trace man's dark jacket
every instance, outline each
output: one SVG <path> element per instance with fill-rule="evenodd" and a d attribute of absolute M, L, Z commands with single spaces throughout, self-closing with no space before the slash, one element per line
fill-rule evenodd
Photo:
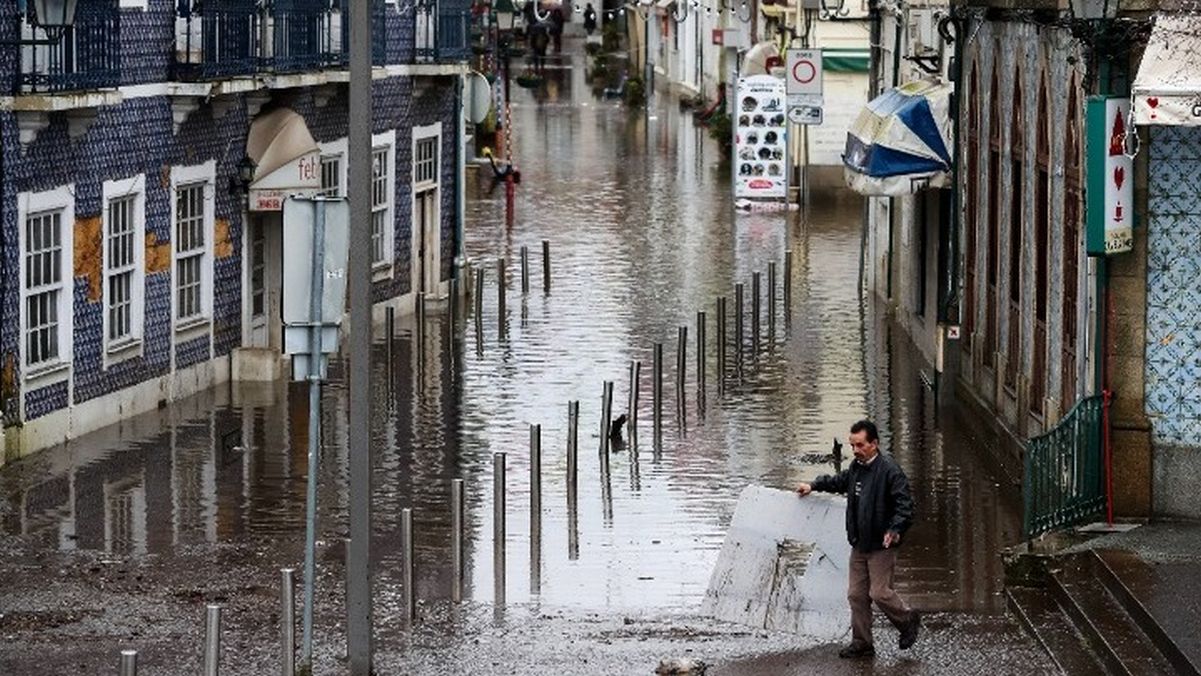
<path fill-rule="evenodd" d="M 848 540 L 852 547 L 864 553 L 883 549 L 883 537 L 888 530 L 903 535 L 910 526 L 913 518 L 913 504 L 905 474 L 888 453 L 880 452 L 872 463 L 865 465 L 856 460 L 851 462 L 850 467 L 837 475 L 820 476 L 811 485 L 814 491 L 847 494 L 846 525 Z"/>

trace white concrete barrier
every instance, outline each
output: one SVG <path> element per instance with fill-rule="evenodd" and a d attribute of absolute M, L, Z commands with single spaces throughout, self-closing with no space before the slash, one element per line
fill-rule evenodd
<path fill-rule="evenodd" d="M 845 497 L 815 494 L 802 498 L 794 492 L 751 485 L 742 492 L 703 603 L 701 613 L 718 619 L 770 630 L 787 631 L 830 642 L 850 640 L 850 614 L 846 599 L 848 563 L 851 551 L 845 533 Z"/>

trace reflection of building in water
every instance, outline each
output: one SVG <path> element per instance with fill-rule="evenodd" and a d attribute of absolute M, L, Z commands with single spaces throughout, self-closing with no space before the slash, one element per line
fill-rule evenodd
<path fill-rule="evenodd" d="M 118 554 L 145 554 L 147 550 L 146 533 L 146 493 L 144 484 L 145 476 L 140 471 L 137 475 L 106 482 L 103 487 L 105 517 L 104 530 L 105 552 Z"/>
<path fill-rule="evenodd" d="M 199 423 L 177 426 L 171 431 L 172 477 L 172 494 L 174 507 L 173 544 L 194 544 L 216 541 L 216 524 L 214 504 L 216 493 L 216 470 L 213 456 L 214 442 L 211 419 Z"/>

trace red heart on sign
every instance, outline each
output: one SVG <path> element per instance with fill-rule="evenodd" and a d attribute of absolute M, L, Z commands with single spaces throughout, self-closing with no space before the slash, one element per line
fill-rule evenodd
<path fill-rule="evenodd" d="M 1116 187 L 1120 190 L 1124 181 L 1125 176 L 1125 172 L 1123 167 L 1120 166 L 1115 168 L 1114 173 L 1114 180 Z"/>
<path fill-rule="evenodd" d="M 1147 104 L 1152 108 L 1157 108 L 1159 101 L 1157 97 L 1149 97 L 1147 100 Z"/>

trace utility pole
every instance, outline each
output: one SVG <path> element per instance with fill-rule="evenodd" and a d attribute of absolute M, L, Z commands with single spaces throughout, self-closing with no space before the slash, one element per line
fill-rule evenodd
<path fill-rule="evenodd" d="M 350 539 L 346 556 L 347 649 L 352 676 L 369 676 L 372 672 L 372 634 L 371 585 L 369 560 L 371 527 L 371 451 L 369 443 L 370 401 L 371 294 L 370 290 L 371 234 L 371 138 L 373 112 L 371 62 L 372 28 L 371 3 L 367 0 L 350 0 L 350 81 L 349 86 L 348 191 L 351 211 L 348 265 L 348 302 L 350 311 L 349 362 L 349 494 L 350 500 L 349 521 Z"/>

